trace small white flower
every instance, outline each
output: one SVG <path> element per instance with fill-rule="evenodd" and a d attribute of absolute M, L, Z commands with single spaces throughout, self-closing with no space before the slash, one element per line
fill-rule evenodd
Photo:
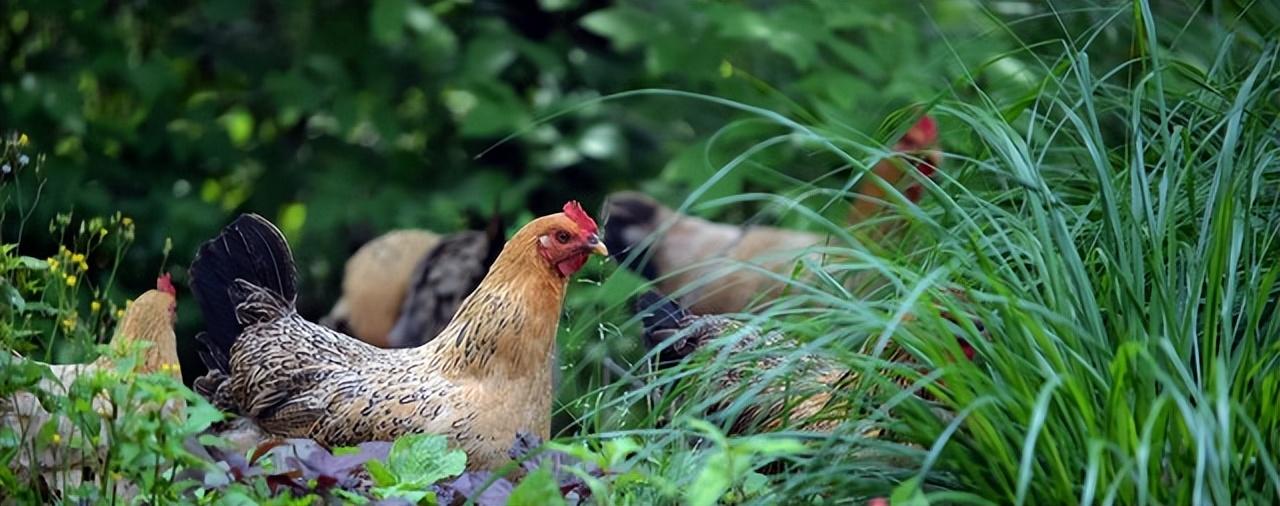
<path fill-rule="evenodd" d="M 17 161 L 19 166 L 26 166 L 29 162 L 29 157 L 24 154 L 19 156 Z"/>
<path fill-rule="evenodd" d="M 5 164 L 2 166 L 0 166 L 0 171 L 4 174 L 8 174 L 12 172 L 11 166 L 9 164 Z"/>

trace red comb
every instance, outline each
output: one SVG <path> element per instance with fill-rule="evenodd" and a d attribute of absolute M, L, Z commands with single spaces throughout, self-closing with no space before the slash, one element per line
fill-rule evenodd
<path fill-rule="evenodd" d="M 931 116 L 925 115 L 920 118 L 906 133 L 894 148 L 898 151 L 912 151 L 924 148 L 934 144 L 938 141 L 938 129 L 936 121 Z"/>
<path fill-rule="evenodd" d="M 171 295 L 176 298 L 177 294 L 176 288 L 174 286 L 171 281 L 171 276 L 169 273 L 165 273 L 157 278 L 156 283 L 156 289 L 160 291 Z"/>
<path fill-rule="evenodd" d="M 583 209 L 577 201 L 569 201 L 564 205 L 563 210 L 564 214 L 578 225 L 584 232 L 592 234 L 597 233 L 598 228 L 595 222 Z"/>

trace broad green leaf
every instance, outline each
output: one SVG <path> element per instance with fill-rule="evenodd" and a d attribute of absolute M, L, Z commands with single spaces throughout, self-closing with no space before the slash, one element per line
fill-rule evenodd
<path fill-rule="evenodd" d="M 446 439 L 443 435 L 429 434 L 415 434 L 402 437 L 394 443 L 387 459 L 388 466 L 399 482 L 424 486 L 432 484 L 444 478 L 458 475 L 465 470 L 466 461 L 465 452 L 448 448 Z"/>
<path fill-rule="evenodd" d="M 512 491 L 507 502 L 507 506 L 553 506 L 566 504 L 562 494 L 552 472 L 547 468 L 541 468 L 525 477 Z"/>

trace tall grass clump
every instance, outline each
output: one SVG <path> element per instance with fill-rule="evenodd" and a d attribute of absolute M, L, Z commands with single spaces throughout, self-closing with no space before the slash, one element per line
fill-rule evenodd
<path fill-rule="evenodd" d="M 992 178 L 1008 182 L 1002 189 L 949 190 L 944 218 L 950 232 L 930 251 L 930 260 L 966 289 L 989 333 L 976 364 L 947 368 L 940 377 L 943 403 L 956 418 L 902 417 L 902 421 L 929 452 L 920 474 L 944 470 L 965 487 L 1001 504 L 1186 504 L 1275 503 L 1280 501 L 1280 413 L 1275 408 L 1280 377 L 1280 321 L 1275 318 L 1280 261 L 1277 188 L 1280 172 L 1276 93 L 1279 82 L 1275 43 L 1257 47 L 1231 37 L 1219 39 L 1216 60 L 1203 66 L 1161 46 L 1145 2 L 1136 2 L 1133 13 L 1143 51 L 1117 68 L 1095 68 L 1086 48 L 1068 44 L 1043 81 L 1043 92 L 1014 118 L 989 103 L 948 103 L 941 109 L 972 132 L 982 148 L 971 163 Z"/>
<path fill-rule="evenodd" d="M 963 83 L 933 105 L 949 145 L 944 175 L 921 206 L 899 205 L 908 221 L 898 242 L 874 244 L 809 210 L 847 196 L 806 186 L 786 196 L 745 195 L 698 204 L 696 191 L 686 210 L 746 201 L 764 202 L 831 234 L 831 243 L 814 249 L 830 260 L 822 266 L 799 260 L 787 295 L 742 318 L 800 342 L 735 355 L 713 353 L 680 367 L 651 372 L 643 360 L 630 370 L 644 385 L 619 383 L 593 394 L 598 406 L 584 416 L 605 437 L 642 437 L 648 445 L 633 460 L 654 465 L 670 489 L 698 488 L 710 468 L 744 488 L 768 462 L 785 462 L 763 492 L 738 496 L 747 501 L 852 500 L 893 492 L 897 498 L 994 504 L 1280 504 L 1280 318 L 1276 318 L 1280 271 L 1280 73 L 1275 42 L 1217 28 L 1182 37 L 1205 26 L 1204 18 L 1178 24 L 1158 20 L 1147 1 L 1096 12 L 1097 25 L 1000 56 L 1028 62 L 1029 93 L 990 93 L 978 85 L 986 68 L 971 68 Z M 829 435 L 784 430 L 763 437 L 810 442 L 806 450 L 777 455 L 743 453 L 735 468 L 713 458 L 734 444 L 690 420 L 706 416 L 723 426 L 761 390 L 706 392 L 706 380 L 726 368 L 748 367 L 766 355 L 785 356 L 789 365 L 816 354 L 846 365 L 858 378 L 838 393 L 852 405 L 844 425 Z M 835 127 L 807 127 L 766 112 L 761 116 L 791 130 L 787 135 L 857 167 L 867 166 L 865 142 Z M 643 404 L 649 417 L 611 432 L 604 418 Z M 883 281 L 857 292 L 843 279 L 871 271 Z M 919 368 L 897 366 L 885 360 L 891 347 L 908 351 Z M 953 336 L 963 337 L 978 350 L 974 361 L 958 360 Z M 798 380 L 798 368 L 767 372 L 782 382 Z M 1101 42 L 1117 33 L 1130 35 L 1127 46 Z M 749 163 L 750 151 L 721 169 Z"/>

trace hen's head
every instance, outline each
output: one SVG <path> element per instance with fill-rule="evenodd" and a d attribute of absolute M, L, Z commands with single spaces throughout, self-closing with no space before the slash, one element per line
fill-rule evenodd
<path fill-rule="evenodd" d="M 522 228 L 516 235 L 532 238 L 539 257 L 559 278 L 567 278 L 578 271 L 584 265 L 591 254 L 608 256 L 608 250 L 599 237 L 597 224 L 582 208 L 578 202 L 570 201 L 564 205 L 563 212 L 542 217 L 534 220 Z"/>
<path fill-rule="evenodd" d="M 173 327 L 176 320 L 176 292 L 169 275 L 165 273 L 156 280 L 156 288 L 145 292 L 129 304 L 112 340 L 113 346 L 128 346 L 133 342 L 144 342 L 149 343 L 143 352 L 143 362 L 139 367 L 140 372 L 148 373 L 167 370 L 176 372 L 178 364 L 174 331 Z"/>

